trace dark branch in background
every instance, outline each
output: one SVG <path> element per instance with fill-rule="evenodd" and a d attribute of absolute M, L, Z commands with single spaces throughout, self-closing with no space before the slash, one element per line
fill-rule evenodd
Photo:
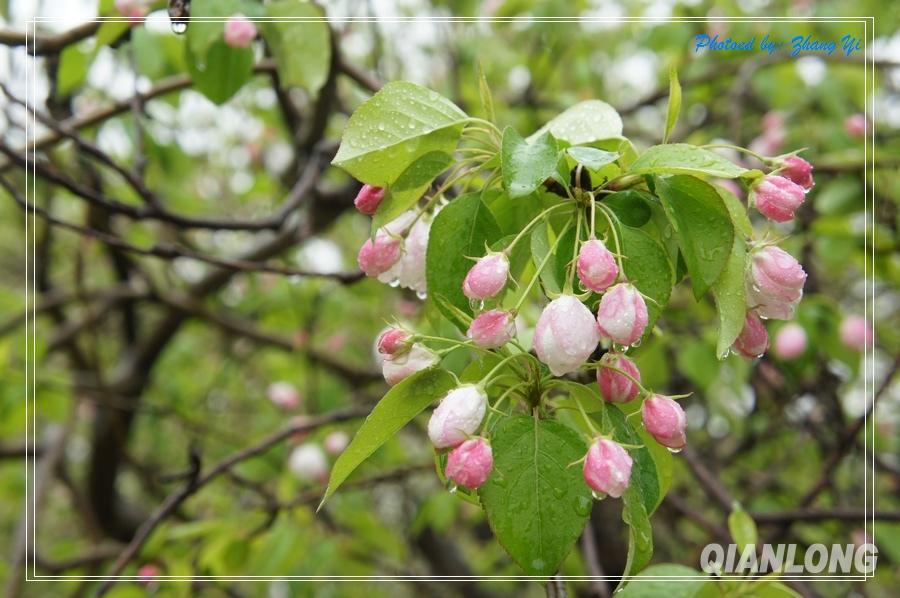
<path fill-rule="evenodd" d="M 32 32 L 27 33 L 8 29 L 0 29 L 0 44 L 12 47 L 26 46 L 27 53 L 37 56 L 59 53 L 68 46 L 77 43 L 94 35 L 102 23 L 101 21 L 94 21 L 85 23 L 63 32 L 53 35 L 36 34 Z"/>
<path fill-rule="evenodd" d="M 98 590 L 97 596 L 105 594 L 117 581 L 114 577 L 118 576 L 138 552 L 155 528 L 178 508 L 184 501 L 221 475 L 226 474 L 242 462 L 262 454 L 295 434 L 312 431 L 322 426 L 367 416 L 367 410 L 352 410 L 334 411 L 324 415 L 311 417 L 304 421 L 292 424 L 254 444 L 237 452 L 204 471 L 198 471 L 183 487 L 171 494 L 167 498 L 142 525 L 107 573 L 107 579 Z"/>

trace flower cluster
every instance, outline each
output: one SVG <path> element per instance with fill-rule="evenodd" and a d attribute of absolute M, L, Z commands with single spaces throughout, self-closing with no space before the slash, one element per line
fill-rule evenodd
<path fill-rule="evenodd" d="M 564 178 L 555 180 L 558 197 L 513 235 L 474 248 L 475 255 L 447 256 L 447 260 L 473 259 L 467 269 L 453 266 L 455 303 L 440 295 L 435 305 L 465 331 L 465 337 L 429 336 L 398 325 L 383 331 L 376 344 L 384 378 L 392 387 L 419 371 L 437 367 L 448 353 L 463 347 L 480 354 L 489 373 L 459 381 L 443 395 L 428 421 L 427 434 L 439 458 L 440 474 L 452 487 L 479 488 L 491 478 L 494 462 L 491 438 L 498 420 L 513 414 L 517 399 L 525 412 L 540 417 L 557 408 L 555 388 L 566 394 L 567 384 L 582 385 L 584 375 L 596 376 L 597 399 L 640 419 L 646 436 L 675 453 L 686 447 L 687 417 L 678 399 L 688 395 L 667 396 L 646 388 L 634 353 L 663 307 L 652 293 L 653 285 L 636 274 L 646 272 L 627 260 L 643 257 L 623 254 L 624 225 L 605 197 L 629 186 L 644 186 L 643 176 L 622 174 L 613 185 L 592 186 L 583 165 L 571 166 L 571 184 Z M 732 351 L 749 359 L 760 357 L 770 346 L 764 319 L 791 320 L 802 296 L 806 273 L 794 257 L 768 240 L 749 239 L 745 263 L 746 310 L 743 329 L 733 342 Z M 367 276 L 426 295 L 426 256 L 431 224 L 447 199 L 442 195 L 459 177 L 459 169 L 414 207 L 374 230 L 358 252 L 358 265 Z M 793 220 L 814 183 L 811 164 L 794 153 L 768 158 L 743 149 L 765 163 L 768 173 L 739 168 L 743 174 L 725 182 L 737 191 L 749 190 L 748 203 L 767 219 L 778 224 Z M 583 404 L 588 398 L 571 396 L 583 419 L 576 425 L 589 441 L 581 461 L 583 478 L 596 497 L 620 497 L 628 490 L 635 461 L 629 453 L 637 436 L 616 431 L 605 421 L 601 432 Z M 784 360 L 801 356 L 808 346 L 805 331 L 795 323 L 781 327 L 775 342 L 775 355 Z M 391 190 L 363 184 L 354 202 L 360 214 L 378 217 Z M 467 147 L 473 157 L 463 158 L 460 166 L 485 162 L 500 149 L 500 135 L 479 121 L 480 132 L 494 138 L 488 149 Z M 759 147 L 775 153 L 782 143 L 776 115 L 769 116 Z M 533 269 L 515 265 L 519 243 L 531 232 Z M 538 314 L 522 308 L 537 285 L 545 299 Z M 861 333 L 848 325 L 846 336 L 859 345 Z M 538 225 L 548 233 L 535 242 Z M 705 180 L 695 183 L 715 191 Z M 646 195 L 657 192 L 648 183 Z"/>

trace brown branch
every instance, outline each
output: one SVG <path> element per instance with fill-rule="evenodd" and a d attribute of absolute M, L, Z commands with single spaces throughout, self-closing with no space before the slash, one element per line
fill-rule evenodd
<path fill-rule="evenodd" d="M 0 186 L 4 187 L 22 209 L 30 213 L 37 215 L 52 224 L 78 234 L 95 239 L 115 248 L 139 255 L 169 260 L 180 258 L 188 258 L 229 270 L 238 271 L 261 272 L 293 276 L 329 278 L 348 283 L 360 280 L 363 276 L 361 272 L 337 273 L 316 272 L 299 268 L 237 258 L 227 258 L 215 256 L 170 243 L 158 243 L 147 248 L 131 245 L 115 235 L 96 229 L 75 224 L 61 220 L 51 215 L 44 209 L 26 202 L 17 192 L 8 181 L 0 177 Z"/>
<path fill-rule="evenodd" d="M 17 47 L 26 46 L 26 50 L 30 55 L 39 56 L 58 53 L 68 46 L 79 42 L 95 34 L 101 25 L 103 21 L 91 21 L 54 35 L 46 35 L 30 33 L 8 29 L 0 29 L 0 45 L 5 45 L 11 47 Z"/>

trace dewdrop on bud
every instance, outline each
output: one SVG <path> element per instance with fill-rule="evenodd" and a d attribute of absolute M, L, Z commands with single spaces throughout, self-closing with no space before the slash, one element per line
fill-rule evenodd
<path fill-rule="evenodd" d="M 226 44 L 233 48 L 248 48 L 257 35 L 257 29 L 253 22 L 241 14 L 237 14 L 230 17 L 225 24 L 223 37 Z"/>
<path fill-rule="evenodd" d="M 605 353 L 597 370 L 597 382 L 602 397 L 608 402 L 623 403 L 633 400 L 639 393 L 639 386 L 627 376 L 615 370 L 620 370 L 640 382 L 641 376 L 637 366 L 627 357 L 618 353 Z"/>
<path fill-rule="evenodd" d="M 412 374 L 436 365 L 440 360 L 439 356 L 426 347 L 418 343 L 414 343 L 409 350 L 396 355 L 386 356 L 382 364 L 382 372 L 386 382 L 391 386 L 395 385 Z"/>
<path fill-rule="evenodd" d="M 748 306 L 756 312 L 760 317 L 787 320 L 793 317 L 796 306 L 800 300 L 807 275 L 797 260 L 788 253 L 775 246 L 767 246 L 752 252 L 746 283 L 746 287 Z"/>
<path fill-rule="evenodd" d="M 806 351 L 808 342 L 805 330 L 798 324 L 794 323 L 790 323 L 781 328 L 776 335 L 774 343 L 774 352 L 776 356 L 783 360 L 791 360 L 797 358 Z"/>
<path fill-rule="evenodd" d="M 631 283 L 620 283 L 613 287 L 603 295 L 598 308 L 597 322 L 601 336 L 611 339 L 615 343 L 625 346 L 632 345 L 639 341 L 643 334 L 648 322 L 648 314 L 645 302 L 639 291 Z"/>
<path fill-rule="evenodd" d="M 487 479 L 493 467 L 493 459 L 491 445 L 484 438 L 473 438 L 467 440 L 451 451 L 448 455 L 445 473 L 446 477 L 456 484 L 472 489 L 480 487 Z"/>
<path fill-rule="evenodd" d="M 325 450 L 329 455 L 336 456 L 343 452 L 349 444 L 350 440 L 349 435 L 343 431 L 338 430 L 329 433 L 323 441 L 323 446 Z"/>
<path fill-rule="evenodd" d="M 269 385 L 266 392 L 268 400 L 280 408 L 286 410 L 290 410 L 295 409 L 299 406 L 301 398 L 299 392 L 291 383 L 284 381 L 277 381 Z"/>
<path fill-rule="evenodd" d="M 546 306 L 540 316 L 534 334 L 533 345 L 539 359 L 548 366 L 553 375 L 560 376 L 578 369 L 590 356 L 598 345 L 600 338 L 596 323 L 589 309 L 572 295 L 561 295 Z"/>
<path fill-rule="evenodd" d="M 686 423 L 685 412 L 676 401 L 668 397 L 656 394 L 650 397 L 643 403 L 641 411 L 644 427 L 654 438 L 658 442 L 671 450 L 677 451 L 683 448 L 687 442 L 685 433 Z"/>
<path fill-rule="evenodd" d="M 614 498 L 620 497 L 629 486 L 633 460 L 625 449 L 619 444 L 611 440 L 603 439 L 598 439 L 588 450 L 583 466 L 583 476 L 588 486 L 598 495 L 607 495 Z"/>
<path fill-rule="evenodd" d="M 377 210 L 385 195 L 385 189 L 364 184 L 354 200 L 354 205 L 358 211 L 366 215 L 373 215 Z"/>
<path fill-rule="evenodd" d="M 840 326 L 839 333 L 841 340 L 846 347 L 859 351 L 863 351 L 868 347 L 872 345 L 874 335 L 872 328 L 868 322 L 863 316 L 855 315 L 848 315 L 842 322 Z"/>
<path fill-rule="evenodd" d="M 322 449 L 318 444 L 310 443 L 305 443 L 295 448 L 291 453 L 289 457 L 288 466 L 291 472 L 302 481 L 311 482 L 323 482 L 327 481 L 328 475 L 328 465 L 326 455 Z"/>
<path fill-rule="evenodd" d="M 377 341 L 377 351 L 381 354 L 391 356 L 396 356 L 408 350 L 409 346 L 407 342 L 410 336 L 408 332 L 399 328 L 389 328 L 380 335 Z"/>
<path fill-rule="evenodd" d="M 477 261 L 468 272 L 463 282 L 463 291 L 466 297 L 475 300 L 484 300 L 494 296 L 502 290 L 507 281 L 509 270 L 509 262 L 507 256 L 501 252 L 491 252 Z"/>
<path fill-rule="evenodd" d="M 583 244 L 577 258 L 576 265 L 578 277 L 584 287 L 595 292 L 601 293 L 614 283 L 619 273 L 619 269 L 614 256 L 606 247 L 602 241 L 595 239 L 590 239 Z"/>
<path fill-rule="evenodd" d="M 798 209 L 805 199 L 805 189 L 785 176 L 767 175 L 751 188 L 751 200 L 762 215 L 775 222 L 786 222 L 794 218 L 794 212 Z"/>
<path fill-rule="evenodd" d="M 748 312 L 745 318 L 745 322 L 741 332 L 732 345 L 732 349 L 742 356 L 748 359 L 755 359 L 761 357 L 765 352 L 768 347 L 768 334 L 764 325 L 758 316 L 752 312 Z"/>
<path fill-rule="evenodd" d="M 447 448 L 459 445 L 476 432 L 484 417 L 487 405 L 487 397 L 483 390 L 474 385 L 464 385 L 452 390 L 443 398 L 438 406 L 434 411 L 428 423 L 428 435 L 433 445 L 437 448 Z"/>
<path fill-rule="evenodd" d="M 787 178 L 807 191 L 814 186 L 814 181 L 812 173 L 813 167 L 807 160 L 795 155 L 791 155 L 784 159 L 779 173 L 782 177 Z"/>
<path fill-rule="evenodd" d="M 360 269 L 369 277 L 377 277 L 391 269 L 400 257 L 400 239 L 379 231 L 373 239 L 367 239 L 360 249 L 357 257 Z"/>
<path fill-rule="evenodd" d="M 477 346 L 487 349 L 499 348 L 514 338 L 516 334 L 515 320 L 511 312 L 496 309 L 485 312 L 476 317 L 469 326 L 466 336 L 473 341 Z"/>

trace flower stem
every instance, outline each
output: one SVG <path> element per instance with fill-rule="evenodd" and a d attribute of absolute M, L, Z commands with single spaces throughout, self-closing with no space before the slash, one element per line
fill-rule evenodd
<path fill-rule="evenodd" d="M 550 249 L 538 267 L 534 275 L 520 297 L 512 311 L 515 313 L 518 312 L 534 285 L 539 279 L 541 273 L 546 266 L 550 259 L 554 254 L 556 249 L 565 233 L 572 224 L 572 220 L 570 218 Z"/>

